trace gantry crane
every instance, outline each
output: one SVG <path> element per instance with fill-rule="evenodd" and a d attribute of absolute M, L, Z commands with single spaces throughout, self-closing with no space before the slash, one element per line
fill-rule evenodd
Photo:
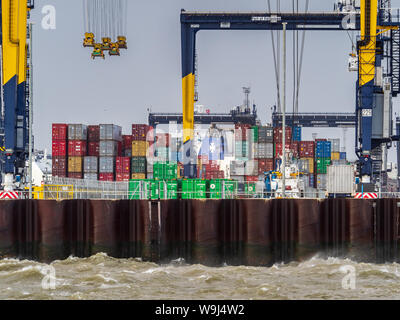
<path fill-rule="evenodd" d="M 382 155 L 391 144 L 394 139 L 392 127 L 392 100 L 400 91 L 400 45 L 399 18 L 395 19 L 392 14 L 390 0 L 361 0 L 359 4 L 354 0 L 339 0 L 334 12 L 324 13 L 287 13 L 283 12 L 255 13 L 205 13 L 181 11 L 182 78 L 183 98 L 183 137 L 185 145 L 184 151 L 185 176 L 189 178 L 193 171 L 189 168 L 195 163 L 192 144 L 194 125 L 195 70 L 196 34 L 201 30 L 282 30 L 285 22 L 287 30 L 334 31 L 360 31 L 360 38 L 357 45 L 357 53 L 353 54 L 358 59 L 358 77 L 356 85 L 356 153 L 359 159 L 359 174 L 362 182 L 361 187 L 366 191 L 374 186 L 382 170 Z M 376 169 L 375 163 L 380 163 L 380 168 Z"/>
<path fill-rule="evenodd" d="M 29 114 L 27 76 L 29 69 L 27 65 L 27 37 L 28 33 L 27 22 L 29 16 L 29 12 L 34 6 L 34 1 L 20 0 L 1 0 L 0 8 L 1 10 L 1 48 L 2 88 L 0 122 L 0 146 L 2 151 L 1 156 L 2 172 L 4 179 L 3 183 L 5 191 L 12 191 L 16 182 L 20 182 L 23 178 L 25 174 L 26 162 L 29 152 L 28 147 L 29 136 L 28 135 L 28 126 Z"/>

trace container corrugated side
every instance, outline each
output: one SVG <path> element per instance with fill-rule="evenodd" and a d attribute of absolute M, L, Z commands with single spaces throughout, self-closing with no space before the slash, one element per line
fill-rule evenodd
<path fill-rule="evenodd" d="M 354 174 L 354 165 L 332 165 L 328 167 L 327 174 L 327 189 L 328 193 L 333 194 L 352 194 L 354 190 L 354 183 L 355 179 Z"/>

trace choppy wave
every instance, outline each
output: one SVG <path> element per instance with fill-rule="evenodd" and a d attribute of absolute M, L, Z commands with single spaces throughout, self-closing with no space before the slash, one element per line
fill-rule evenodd
<path fill-rule="evenodd" d="M 183 259 L 176 260 L 167 265 L 160 265 L 135 259 L 116 259 L 103 254 L 97 254 L 88 258 L 71 257 L 62 261 L 56 261 L 50 264 L 55 270 L 55 289 L 44 289 L 41 285 L 49 266 L 33 261 L 9 259 L 0 260 L 0 299 L 205 299 L 400 299 L 400 264 L 394 263 L 381 265 L 355 262 L 348 259 L 331 258 L 323 259 L 317 256 L 303 262 L 294 262 L 287 264 L 276 264 L 271 267 L 228 266 L 213 268 L 200 265 L 187 265 Z M 355 289 L 343 289 L 343 278 L 349 275 L 344 270 L 355 270 Z"/>

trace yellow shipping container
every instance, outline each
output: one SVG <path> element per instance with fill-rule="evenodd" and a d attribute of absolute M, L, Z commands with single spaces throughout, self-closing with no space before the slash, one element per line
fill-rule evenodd
<path fill-rule="evenodd" d="M 314 172 L 314 158 L 305 158 L 301 160 L 308 160 L 309 164 L 308 165 L 308 173 L 313 174 Z"/>
<path fill-rule="evenodd" d="M 133 141 L 132 144 L 132 156 L 135 157 L 143 157 L 147 156 L 148 144 L 149 146 L 148 142 L 144 141 Z"/>
<path fill-rule="evenodd" d="M 340 160 L 340 152 L 332 152 L 331 156 L 331 160 Z"/>
<path fill-rule="evenodd" d="M 141 173 L 139 174 L 132 174 L 132 180 L 145 179 L 146 179 L 146 175 Z"/>
<path fill-rule="evenodd" d="M 83 170 L 83 157 L 68 157 L 68 172 L 73 173 L 81 173 Z"/>

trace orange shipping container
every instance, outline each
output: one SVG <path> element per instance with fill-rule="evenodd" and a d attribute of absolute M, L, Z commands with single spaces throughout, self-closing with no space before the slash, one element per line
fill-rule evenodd
<path fill-rule="evenodd" d="M 83 157 L 68 157 L 68 172 L 71 173 L 81 173 L 83 170 Z"/>
<path fill-rule="evenodd" d="M 146 175 L 144 174 L 132 174 L 132 180 L 142 179 L 146 179 Z"/>
<path fill-rule="evenodd" d="M 143 157 L 147 156 L 148 142 L 144 141 L 132 141 L 132 157 Z"/>

